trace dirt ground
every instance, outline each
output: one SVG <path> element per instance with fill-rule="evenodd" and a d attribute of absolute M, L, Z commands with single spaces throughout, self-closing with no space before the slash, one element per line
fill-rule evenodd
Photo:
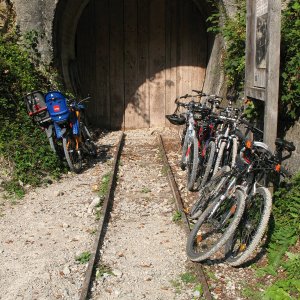
<path fill-rule="evenodd" d="M 176 218 L 175 204 L 162 167 L 155 130 L 128 131 L 119 167 L 118 181 L 111 218 L 101 253 L 101 260 L 97 268 L 97 276 L 92 289 L 91 299 L 202 299 L 201 289 L 193 278 L 192 270 L 187 267 L 187 259 L 185 252 L 186 237 L 182 227 Z M 83 172 L 77 175 L 69 173 L 53 184 L 29 190 L 23 199 L 16 201 L 1 199 L 0 234 L 0 299 L 6 300 L 25 299 L 79 299 L 80 289 L 83 281 L 87 263 L 80 263 L 79 258 L 92 249 L 97 225 L 97 215 L 95 206 L 99 201 L 98 191 L 103 176 L 111 171 L 114 152 L 121 132 L 110 132 L 101 136 L 97 143 L 100 150 L 99 158 L 89 163 Z M 212 261 L 203 264 L 214 299 L 230 300 L 247 299 L 243 292 L 246 285 L 257 281 L 253 267 L 233 268 L 223 263 L 217 264 Z M 185 173 L 179 169 L 180 149 L 179 136 L 176 130 L 161 131 L 166 142 L 167 155 L 186 208 L 190 207 L 198 194 L 186 191 Z"/>

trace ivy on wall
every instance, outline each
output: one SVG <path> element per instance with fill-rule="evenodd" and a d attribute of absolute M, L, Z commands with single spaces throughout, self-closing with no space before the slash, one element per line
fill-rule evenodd
<path fill-rule="evenodd" d="M 232 4 L 236 10 L 234 18 L 229 15 L 225 7 L 222 3 L 222 1 L 216 2 L 215 0 L 212 4 L 214 11 L 207 20 L 208 24 L 208 31 L 217 34 L 221 34 L 225 42 L 225 50 L 223 62 L 223 67 L 226 78 L 227 88 L 233 93 L 240 93 L 243 89 L 245 74 L 245 58 L 246 36 L 246 0 L 234 0 Z"/>
<path fill-rule="evenodd" d="M 282 112 L 284 112 L 289 117 L 294 120 L 299 119 L 300 113 L 300 0 L 292 0 L 288 5 L 287 9 L 284 10 L 282 16 L 282 31 L 281 64 L 281 69 L 280 88 Z"/>
<path fill-rule="evenodd" d="M 10 32 L 0 36 L 0 108 L 0 156 L 9 162 L 10 168 L 9 180 L 3 183 L 4 188 L 10 193 L 21 197 L 24 193 L 24 188 L 27 184 L 34 185 L 42 184 L 49 176 L 56 177 L 61 173 L 61 166 L 55 155 L 51 151 L 45 134 L 35 125 L 32 122 L 28 116 L 25 108 L 24 95 L 34 90 L 47 90 L 49 86 L 48 76 L 41 72 L 37 68 L 33 63 L 23 44 L 30 45 L 31 41 L 27 38 L 21 39 L 15 30 L 10 30 Z"/>
<path fill-rule="evenodd" d="M 287 6 L 282 13 L 281 48 L 280 96 L 280 100 L 281 112 L 283 116 L 292 120 L 299 120 L 300 112 L 300 19 L 300 0 L 292 0 L 288 2 Z M 238 93 L 242 92 L 244 88 L 245 69 L 246 21 L 246 0 L 233 0 L 231 4 L 236 10 L 234 17 L 230 17 L 221 1 L 212 4 L 216 11 L 208 18 L 209 27 L 208 31 L 221 34 L 225 42 L 225 54 L 223 64 L 228 89 L 233 93 Z M 251 103 L 248 112 L 249 118 L 255 116 L 255 111 L 259 108 L 255 107 L 255 103 Z"/>

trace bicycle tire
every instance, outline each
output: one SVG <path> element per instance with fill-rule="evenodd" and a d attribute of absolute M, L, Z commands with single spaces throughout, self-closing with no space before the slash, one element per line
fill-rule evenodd
<path fill-rule="evenodd" d="M 216 150 L 216 145 L 214 141 L 210 141 L 207 147 L 205 155 L 203 162 L 201 166 L 198 182 L 199 189 L 203 188 L 207 181 L 208 181 L 212 168 Z"/>
<path fill-rule="evenodd" d="M 237 138 L 235 137 L 232 138 L 231 153 L 231 168 L 233 168 L 236 164 L 237 153 L 238 149 Z"/>
<path fill-rule="evenodd" d="M 244 193 L 240 189 L 236 189 L 233 197 L 225 199 L 219 207 L 217 207 L 220 200 L 220 197 L 210 204 L 199 218 L 197 222 L 194 227 L 190 233 L 187 241 L 186 250 L 187 255 L 191 260 L 195 262 L 199 262 L 205 260 L 209 258 L 219 250 L 227 241 L 232 235 L 236 229 L 240 221 L 244 211 L 245 205 L 245 197 Z M 194 247 L 195 241 L 201 243 L 205 240 L 202 239 L 210 236 L 207 234 L 201 235 L 203 234 L 198 235 L 199 229 L 205 230 L 205 226 L 209 223 L 210 220 L 217 222 L 218 213 L 221 213 L 222 218 L 231 214 L 233 216 L 228 226 L 221 235 L 222 236 L 216 238 L 211 247 L 207 248 L 201 248 L 203 249 L 202 253 L 197 252 Z M 213 235 L 218 234 L 215 228 L 212 229 Z M 225 218 L 226 224 L 228 224 L 228 219 Z M 211 213 L 213 214 L 214 218 L 211 218 Z"/>
<path fill-rule="evenodd" d="M 217 197 L 220 192 L 222 187 L 225 188 L 225 184 L 224 184 L 227 179 L 224 175 L 229 174 L 230 168 L 229 166 L 224 166 L 207 184 L 200 189 L 199 193 L 199 197 L 197 201 L 195 202 L 190 211 L 190 215 L 189 218 L 192 219 L 197 219 L 202 213 L 207 206 L 210 201 Z"/>
<path fill-rule="evenodd" d="M 228 242 L 227 240 L 225 252 L 226 250 L 227 262 L 228 264 L 236 267 L 241 265 L 247 261 L 256 249 L 261 241 L 267 229 L 272 210 L 272 197 L 270 191 L 264 187 L 260 187 L 256 189 L 256 194 L 251 197 L 246 198 L 246 206 L 244 215 L 239 226 L 234 234 Z M 262 196 L 263 200 L 262 205 L 263 205 L 262 214 L 259 220 L 259 224 L 253 224 L 254 220 L 253 216 L 250 212 L 258 212 L 258 207 L 256 207 L 254 201 L 251 202 L 251 198 L 256 196 Z M 237 236 L 240 231 L 240 234 L 242 230 L 249 235 L 250 241 L 249 239 L 247 243 L 245 240 L 238 240 Z M 247 232 L 253 226 L 253 232 Z M 236 252 L 233 250 L 237 248 Z"/>
<path fill-rule="evenodd" d="M 226 142 L 224 141 L 222 141 L 219 149 L 215 164 L 213 172 L 213 177 L 216 174 L 219 168 L 223 155 L 226 144 Z"/>
<path fill-rule="evenodd" d="M 197 171 L 198 171 L 199 159 L 198 143 L 198 139 L 194 136 L 192 138 L 190 146 L 191 148 L 187 150 L 189 152 L 187 160 L 187 187 L 189 191 L 193 191 L 194 189 L 194 185 L 196 181 Z"/>
<path fill-rule="evenodd" d="M 82 169 L 82 159 L 81 154 L 79 150 L 76 150 L 76 141 L 74 136 L 72 135 L 68 135 L 64 137 L 63 138 L 63 147 L 66 160 L 71 171 L 72 171 L 79 174 Z"/>
<path fill-rule="evenodd" d="M 182 147 L 182 153 L 180 162 L 180 166 L 182 170 L 185 170 L 186 168 L 187 163 L 186 160 L 186 154 L 188 146 L 188 142 L 189 138 L 187 132 L 188 131 L 186 131 L 183 144 Z"/>
<path fill-rule="evenodd" d="M 82 135 L 84 146 L 85 144 L 86 151 L 88 154 L 89 155 L 95 158 L 96 156 L 97 158 L 97 148 L 93 141 L 90 133 L 88 129 L 84 123 L 82 123 L 81 126 L 81 137 Z"/>

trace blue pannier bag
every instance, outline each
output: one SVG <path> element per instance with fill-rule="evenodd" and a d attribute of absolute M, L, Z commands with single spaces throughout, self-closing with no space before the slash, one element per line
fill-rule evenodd
<path fill-rule="evenodd" d="M 61 93 L 57 91 L 51 91 L 46 94 L 45 97 L 46 104 L 51 118 L 54 122 L 61 123 L 67 121 L 69 117 L 70 113 L 70 111 L 67 105 L 67 101 L 64 95 Z"/>

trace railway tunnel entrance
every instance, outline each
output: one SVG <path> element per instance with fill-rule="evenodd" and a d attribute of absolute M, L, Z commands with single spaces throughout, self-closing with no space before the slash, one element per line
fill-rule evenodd
<path fill-rule="evenodd" d="M 204 82 L 207 60 L 207 42 L 205 18 L 193 0 L 105 0 L 75 1 L 65 0 L 57 11 L 55 28 L 56 59 L 61 67 L 62 73 L 67 86 L 83 96 L 90 94 L 92 99 L 88 104 L 88 112 L 91 122 L 96 126 L 112 129 L 124 129 L 154 127 L 168 125 L 164 114 L 172 113 L 175 109 L 174 100 L 176 96 L 188 93 L 193 89 L 201 89 Z"/>

